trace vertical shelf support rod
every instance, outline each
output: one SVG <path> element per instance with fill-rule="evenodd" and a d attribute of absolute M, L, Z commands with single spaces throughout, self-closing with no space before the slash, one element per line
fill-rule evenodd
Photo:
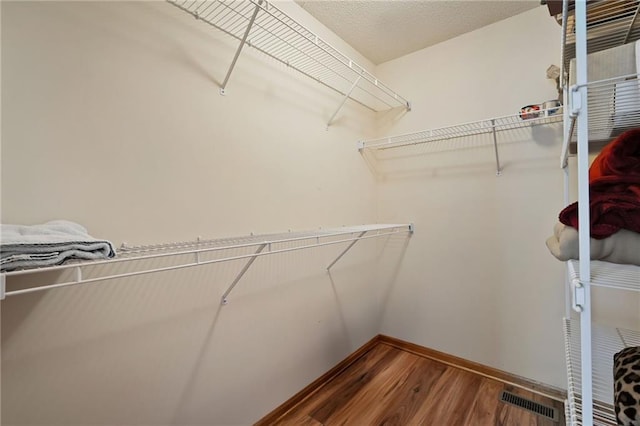
<path fill-rule="evenodd" d="M 350 243 L 336 259 L 327 266 L 327 271 L 331 271 L 330 270 L 335 263 L 336 263 L 351 249 L 359 240 L 361 238 L 365 235 L 367 231 L 362 231 L 355 240 Z"/>
<path fill-rule="evenodd" d="M 582 396 L 582 408 L 583 426 L 593 426 L 593 396 L 591 318 L 590 285 L 590 230 L 589 191 L 588 172 L 589 164 L 588 141 L 588 129 L 589 125 L 588 116 L 587 88 L 586 84 L 588 79 L 587 70 L 587 13 L 586 0 L 577 0 L 575 4 L 576 46 L 576 83 L 577 89 L 573 99 L 572 110 L 577 113 L 578 155 L 578 182 L 579 198 L 578 213 L 579 223 L 588 225 L 579 227 L 579 262 L 580 282 L 584 288 L 583 303 L 583 309 L 580 315 L 580 322 Z"/>
<path fill-rule="evenodd" d="M 344 96 L 341 102 L 338 107 L 332 115 L 327 124 L 327 130 L 336 116 L 343 106 L 348 98 L 349 98 L 352 92 L 355 88 L 360 80 L 362 76 L 360 75 L 359 75 L 350 88 Z"/>
<path fill-rule="evenodd" d="M 263 0 L 259 0 L 254 10 L 250 20 L 248 24 L 242 39 L 236 51 L 233 59 L 223 82 L 220 89 L 220 94 L 225 95 L 225 91 L 227 84 L 241 52 L 245 44 L 247 39 Z"/>
<path fill-rule="evenodd" d="M 495 123 L 495 119 L 492 119 L 491 122 L 492 131 L 495 155 L 496 163 L 496 175 L 499 176 L 501 175 L 501 168 L 500 164 L 499 157 L 497 142 L 497 137 Z"/>
<path fill-rule="evenodd" d="M 267 245 L 267 243 L 264 243 L 259 246 L 255 252 L 250 258 L 243 268 L 236 277 L 228 288 L 223 295 L 221 300 L 221 304 L 226 305 L 228 301 L 227 298 L 230 293 L 243 276 L 248 270 L 251 266 L 253 262 L 257 259 L 259 253 L 261 253 Z"/>

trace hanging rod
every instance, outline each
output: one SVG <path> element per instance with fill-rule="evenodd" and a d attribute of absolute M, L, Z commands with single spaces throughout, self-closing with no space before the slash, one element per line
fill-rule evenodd
<path fill-rule="evenodd" d="M 400 106 L 410 111 L 410 103 L 357 63 L 273 5 L 265 0 L 245 0 L 233 1 L 211 0 L 166 0 L 171 4 L 232 37 L 240 42 L 234 61 L 227 74 L 222 93 L 224 93 L 232 69 L 243 45 L 249 46 L 344 96 L 374 111 L 379 111 Z"/>
<path fill-rule="evenodd" d="M 343 243 L 353 243 L 340 254 L 336 260 L 329 265 L 328 269 L 338 260 L 359 240 L 388 236 L 404 232 L 413 233 L 413 224 L 374 224 L 313 231 L 260 235 L 252 235 L 243 237 L 193 241 L 130 247 L 126 245 L 118 251 L 117 257 L 109 260 L 67 263 L 62 265 L 5 272 L 0 274 L 0 301 L 6 297 L 76 285 L 93 283 L 102 281 L 180 269 L 235 260 L 248 259 L 245 265 L 224 294 L 222 303 L 226 303 L 228 295 L 257 257 Z M 87 278 L 83 277 L 83 269 L 101 265 L 113 265 L 121 263 L 186 255 L 194 255 L 190 260 L 185 259 L 180 263 L 172 266 L 152 268 L 118 274 L 108 273 L 95 277 Z M 74 270 L 75 280 L 66 282 L 42 285 L 18 290 L 6 291 L 6 280 L 11 277 L 46 272 L 69 270 Z M 229 256 L 202 261 L 201 254 L 248 247 L 258 247 L 253 253 Z M 275 245 L 302 241 L 305 244 L 294 247 L 274 248 Z M 320 241 L 328 238 L 335 238 L 328 241 Z"/>

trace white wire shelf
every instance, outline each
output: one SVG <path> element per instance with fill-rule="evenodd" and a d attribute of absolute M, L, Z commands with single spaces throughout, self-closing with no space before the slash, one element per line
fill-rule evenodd
<path fill-rule="evenodd" d="M 631 330 L 609 327 L 593 324 L 592 328 L 593 384 L 593 425 L 617 425 L 613 409 L 613 355 L 628 346 L 640 346 L 640 332 Z M 568 378 L 568 397 L 570 414 L 567 423 L 573 425 L 583 425 L 582 413 L 581 388 L 582 384 L 580 371 L 581 367 L 580 330 L 579 321 L 564 319 L 565 346 Z"/>
<path fill-rule="evenodd" d="M 355 62 L 272 4 L 264 0 L 241 0 L 237 1 L 215 0 L 166 0 L 171 4 L 231 36 L 241 42 L 239 49 L 229 71 L 233 68 L 240 50 L 244 44 L 253 48 L 344 96 L 353 100 L 370 109 L 377 111 L 397 107 L 411 108 L 409 102 Z M 226 86 L 229 73 L 222 86 Z"/>
<path fill-rule="evenodd" d="M 634 265 L 629 265 L 617 264 L 603 261 L 593 260 L 591 263 L 591 279 L 590 284 L 595 286 L 634 291 L 640 291 L 640 266 Z M 567 262 L 570 278 L 575 282 L 580 281 L 579 266 L 579 260 L 570 260 Z"/>
<path fill-rule="evenodd" d="M 589 117 L 589 144 L 597 150 L 623 132 L 630 129 L 640 127 L 640 74 L 633 74 L 587 83 L 587 97 Z M 576 117 L 572 116 L 570 124 L 569 137 L 563 143 L 561 158 L 561 167 L 566 167 L 568 157 L 576 151 L 571 146 L 576 141 L 575 123 Z M 573 112 L 574 104 L 570 97 L 570 112 Z M 570 93 L 576 90 L 579 86 L 572 86 Z"/>
<path fill-rule="evenodd" d="M 240 237 L 193 241 L 141 246 L 130 246 L 124 245 L 113 259 L 97 261 L 71 262 L 56 266 L 11 271 L 0 274 L 0 299 L 11 296 L 76 285 L 94 283 L 112 279 L 116 279 L 236 260 L 246 260 L 245 264 L 222 297 L 222 302 L 226 303 L 229 294 L 258 257 L 336 244 L 347 244 L 346 248 L 327 267 L 327 271 L 360 240 L 383 237 L 403 233 L 413 233 L 413 224 L 374 224 L 309 231 L 262 235 L 253 235 Z M 59 283 L 44 283 L 26 288 L 6 291 L 6 281 L 13 277 L 48 272 L 59 272 L 71 270 L 75 273 L 72 280 Z M 149 267 L 121 273 L 112 268 L 95 268 L 99 266 L 110 266 L 127 263 L 163 259 L 174 258 L 170 265 Z M 90 272 L 88 278 L 84 272 Z M 238 254 L 237 249 L 244 250 Z"/>
<path fill-rule="evenodd" d="M 632 42 L 640 39 L 640 20 L 638 16 L 640 5 L 640 0 L 600 0 L 598 1 L 590 1 L 587 5 L 587 53 L 592 53 Z M 576 27 L 575 16 L 572 10 L 568 16 L 566 25 L 562 27 L 566 29 L 565 34 L 566 42 L 564 46 L 564 69 L 568 70 L 570 60 L 575 57 Z M 558 15 L 557 19 L 562 21 L 562 15 Z"/>
<path fill-rule="evenodd" d="M 493 136 L 493 141 L 496 157 L 496 166 L 498 174 L 501 170 L 498 153 L 496 133 L 505 131 L 530 128 L 537 126 L 563 122 L 562 106 L 528 113 L 525 115 L 517 114 L 476 121 L 438 128 L 368 140 L 359 141 L 357 146 L 360 151 L 380 151 L 433 143 L 486 134 Z M 447 146 L 440 146 L 438 150 L 446 150 Z"/>
<path fill-rule="evenodd" d="M 358 149 L 383 150 L 422 144 L 439 141 L 483 134 L 490 134 L 496 131 L 504 131 L 563 122 L 562 109 L 554 108 L 546 110 L 541 110 L 530 114 L 533 118 L 522 119 L 519 114 L 493 118 L 449 126 L 381 138 L 362 141 L 358 142 Z"/>

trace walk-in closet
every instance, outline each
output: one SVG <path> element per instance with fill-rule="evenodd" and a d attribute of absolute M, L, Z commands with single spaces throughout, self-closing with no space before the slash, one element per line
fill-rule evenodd
<path fill-rule="evenodd" d="M 1 196 L 0 277 L 0 425 L 29 425 L 419 425 L 640 425 L 640 0 L 446 1 L 169 0 L 165 1 L 0 1 Z"/>

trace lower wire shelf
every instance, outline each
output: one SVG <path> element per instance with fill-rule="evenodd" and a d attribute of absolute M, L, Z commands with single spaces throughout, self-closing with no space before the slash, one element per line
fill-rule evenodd
<path fill-rule="evenodd" d="M 324 246 L 349 243 L 326 268 L 328 272 L 357 241 L 374 238 L 386 237 L 396 234 L 405 233 L 412 234 L 414 229 L 413 224 L 370 224 L 310 231 L 281 233 L 206 240 L 201 240 L 142 246 L 123 246 L 114 259 L 91 261 L 72 261 L 61 265 L 4 272 L 0 272 L 0 301 L 9 296 L 13 296 L 64 287 L 161 272 L 230 261 L 244 261 L 245 264 L 222 297 L 222 302 L 226 304 L 228 295 L 258 257 Z M 72 273 L 67 281 L 43 282 L 35 285 L 13 290 L 6 291 L 7 279 L 16 276 L 50 272 L 60 273 L 65 270 Z M 121 267 L 126 264 L 135 266 L 133 270 L 124 271 L 112 268 L 117 264 Z M 174 259 L 166 264 L 162 262 L 168 259 Z"/>
<path fill-rule="evenodd" d="M 632 346 L 640 346 L 640 331 L 636 331 L 593 324 L 592 329 L 593 420 L 594 425 L 617 425 L 613 405 L 613 355 L 625 347 Z M 568 400 L 569 414 L 566 418 L 569 425 L 582 425 L 581 366 L 580 323 L 576 320 L 564 319 L 564 325 L 565 347 L 568 379 Z"/>

